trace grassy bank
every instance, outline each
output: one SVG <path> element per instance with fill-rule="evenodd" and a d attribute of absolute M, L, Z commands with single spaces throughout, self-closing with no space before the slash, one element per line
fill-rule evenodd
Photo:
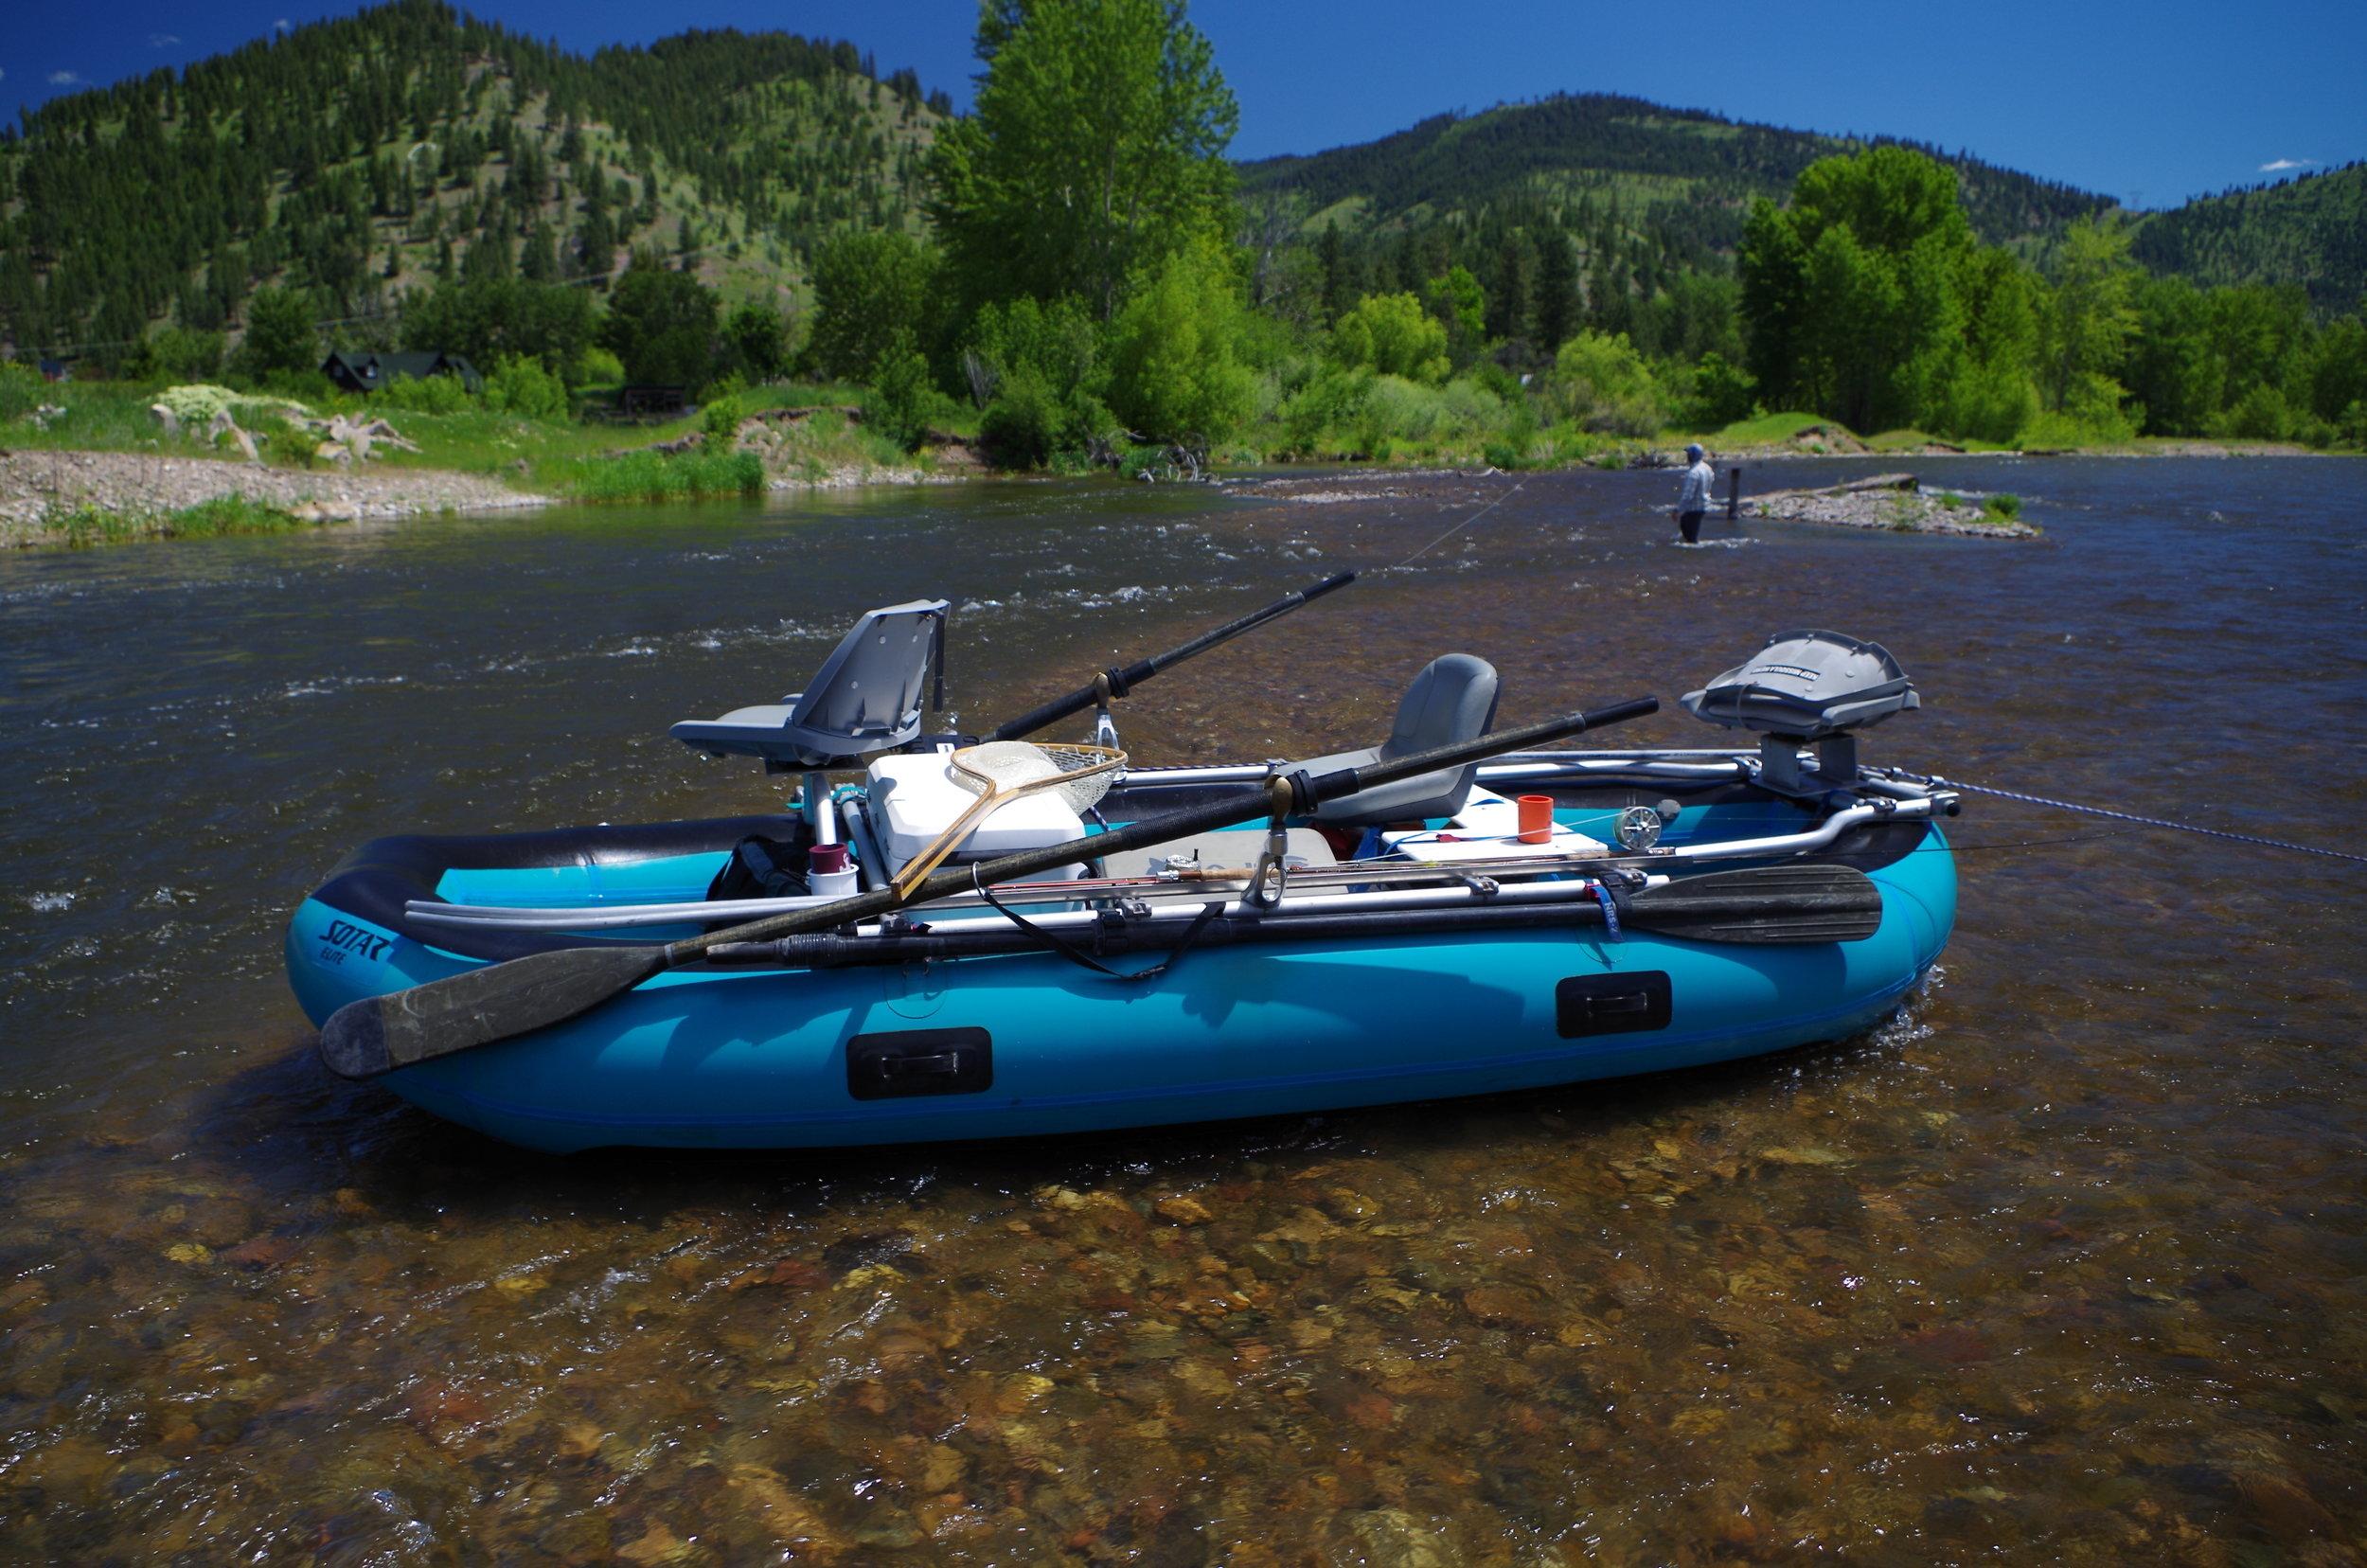
<path fill-rule="evenodd" d="M 319 455 L 323 431 L 283 418 L 284 400 L 227 393 L 229 409 L 275 479 L 262 498 L 223 496 L 190 507 L 189 488 L 154 487 L 137 473 L 98 497 L 44 502 L 54 484 L 29 480 L 11 524 L 17 541 L 92 544 L 136 539 L 267 532 L 308 525 L 369 477 L 400 476 L 467 475 L 472 494 L 381 497 L 368 509 L 378 516 L 501 505 L 503 496 L 556 496 L 581 502 L 667 502 L 757 495 L 775 482 L 820 485 L 915 479 L 941 469 L 927 446 L 916 456 L 876 428 L 859 386 L 778 384 L 741 390 L 663 424 L 633 426 L 524 417 L 458 399 L 443 409 L 391 407 L 385 399 L 315 398 L 295 407 L 311 419 L 383 420 L 400 439 L 373 441 L 368 458 L 342 466 Z M 1899 429 L 1864 437 L 1810 413 L 1765 413 L 1712 430 L 1592 429 L 1575 415 L 1540 424 L 1551 404 L 1497 373 L 1427 383 L 1389 375 L 1304 383 L 1290 393 L 1270 380 L 1237 437 L 1207 454 L 1217 469 L 1302 463 L 1538 470 L 1663 460 L 1696 438 L 1722 464 L 1787 455 L 1904 455 L 2006 450 Z M 0 422 L 0 450 L 223 459 L 242 454 L 232 439 L 208 437 L 206 418 L 185 418 L 176 431 L 151 413 L 164 387 L 98 382 L 46 388 L 46 404 Z M 2260 451 L 2263 444 L 2145 438 L 2077 449 L 2128 455 Z M 979 429 L 976 412 L 946 400 L 928 413 L 930 430 L 967 438 Z M 1126 477 L 1171 475 L 1166 447 L 1119 449 Z M 979 472 L 966 452 L 948 451 L 946 472 Z M 1086 472 L 1081 452 L 1055 455 L 1054 469 Z"/>
<path fill-rule="evenodd" d="M 546 464 L 543 470 L 550 487 L 573 499 L 586 501 L 654 501 L 762 493 L 768 483 L 763 462 L 753 454 L 692 451 L 674 455 L 643 450 L 615 455 L 559 459 Z"/>
<path fill-rule="evenodd" d="M 760 493 L 774 476 L 817 483 L 871 471 L 911 469 L 917 460 L 842 410 L 861 403 L 860 387 L 769 384 L 659 423 L 627 424 L 522 416 L 467 401 L 449 408 L 409 408 L 360 396 L 311 396 L 299 401 L 236 393 L 219 399 L 270 468 L 334 479 L 345 469 L 320 453 L 324 432 L 284 418 L 283 407 L 315 420 L 384 421 L 400 441 L 376 441 L 352 472 L 437 472 L 483 476 L 517 491 L 592 501 L 670 500 Z M 73 383 L 47 387 L 39 405 L 0 422 L 0 450 L 103 452 L 195 458 L 241 459 L 236 437 L 210 436 L 206 417 L 183 418 L 175 430 L 151 411 L 169 390 L 160 383 Z M 149 527 L 137 514 L 128 515 L 114 531 L 130 537 Z M 763 419 L 783 410 L 812 410 L 801 418 Z M 753 439 L 743 447 L 738 437 L 749 419 Z M 98 526 L 86 518 L 78 527 L 91 535 Z"/>
<path fill-rule="evenodd" d="M 302 519 L 290 512 L 236 496 L 226 496 L 177 510 L 149 513 L 116 511 L 87 505 L 52 508 L 44 515 L 34 533 L 34 541 L 79 548 L 151 539 L 194 538 L 276 533 L 318 525 L 317 520 Z"/>

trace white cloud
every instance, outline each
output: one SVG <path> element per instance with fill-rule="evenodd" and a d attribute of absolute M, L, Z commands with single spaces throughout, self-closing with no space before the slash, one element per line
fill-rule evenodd
<path fill-rule="evenodd" d="M 2279 158 L 2259 166 L 2259 172 L 2278 172 L 2300 169 L 2318 167 L 2318 160 L 2306 158 L 2300 159 Z"/>
<path fill-rule="evenodd" d="M 163 32 L 149 34 L 149 42 L 151 47 L 162 48 L 183 42 L 178 35 Z"/>
<path fill-rule="evenodd" d="M 80 83 L 84 79 L 72 70 L 58 70 L 48 74 L 47 80 L 52 86 L 69 86 Z"/>
<path fill-rule="evenodd" d="M 274 24 L 275 30 L 283 33 L 287 32 L 292 30 L 292 24 L 288 18 L 282 17 L 276 20 Z"/>

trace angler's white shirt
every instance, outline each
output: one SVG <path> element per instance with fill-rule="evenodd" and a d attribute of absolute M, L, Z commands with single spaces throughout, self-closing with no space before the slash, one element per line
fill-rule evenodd
<path fill-rule="evenodd" d="M 1695 463 L 1685 471 L 1682 489 L 1678 506 L 1679 512 L 1709 510 L 1714 481 L 1714 470 L 1705 457 Z"/>

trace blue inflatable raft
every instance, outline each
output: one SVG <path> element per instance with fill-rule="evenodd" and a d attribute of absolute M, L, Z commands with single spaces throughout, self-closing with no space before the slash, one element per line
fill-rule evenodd
<path fill-rule="evenodd" d="M 384 1087 L 435 1114 L 518 1145 L 561 1151 L 613 1145 L 758 1148 L 864 1145 L 1084 1131 L 1531 1089 L 1726 1060 L 1850 1036 L 1891 1015 L 1941 953 L 1955 916 L 1955 872 L 1938 820 L 1957 808 L 1944 783 L 1858 766 L 1852 731 L 1915 700 L 1880 649 L 1819 633 L 1794 633 L 1685 701 L 1700 718 L 1761 730 L 1758 751 L 1527 752 L 1326 804 L 1284 822 L 1256 813 L 1154 850 L 1130 849 L 771 942 L 727 940 L 564 1023 L 385 1071 Z M 294 915 L 285 949 L 294 992 L 310 1018 L 541 953 L 679 940 L 883 886 L 975 798 L 948 780 L 961 739 L 918 735 L 919 689 L 942 639 L 944 605 L 934 600 L 868 615 L 808 694 L 676 730 L 703 750 L 750 753 L 805 780 L 783 814 L 480 837 L 383 837 L 355 851 Z M 1255 766 L 1134 769 L 1082 812 L 1039 796 L 1014 801 L 960 842 L 953 864 L 981 865 L 1015 847 L 1085 841 L 1274 775 Z M 1424 670 L 1379 756 L 1419 751 L 1448 731 L 1483 732 L 1494 714 L 1494 672 L 1455 655 Z M 851 669 L 899 632 L 909 650 L 900 677 L 869 679 L 894 695 L 884 722 L 831 706 Z M 829 776 L 860 760 L 861 781 Z"/>

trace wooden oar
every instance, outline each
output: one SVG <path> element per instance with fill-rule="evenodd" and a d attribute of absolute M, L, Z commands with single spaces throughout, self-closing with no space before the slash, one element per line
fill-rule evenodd
<path fill-rule="evenodd" d="M 575 1018 L 725 941 L 759 941 L 873 918 L 901 905 L 1035 874 L 1096 856 L 1151 847 L 1252 817 L 1303 814 L 1324 802 L 1410 777 L 1457 768 L 1498 755 L 1655 713 L 1659 700 L 1647 696 L 1388 760 L 1310 777 L 1304 772 L 1271 776 L 1261 785 L 1096 834 L 932 875 L 907 894 L 885 888 L 664 945 L 569 947 L 496 964 L 343 1007 L 324 1025 L 320 1047 L 323 1061 L 344 1077 L 360 1078 L 502 1042 Z"/>

